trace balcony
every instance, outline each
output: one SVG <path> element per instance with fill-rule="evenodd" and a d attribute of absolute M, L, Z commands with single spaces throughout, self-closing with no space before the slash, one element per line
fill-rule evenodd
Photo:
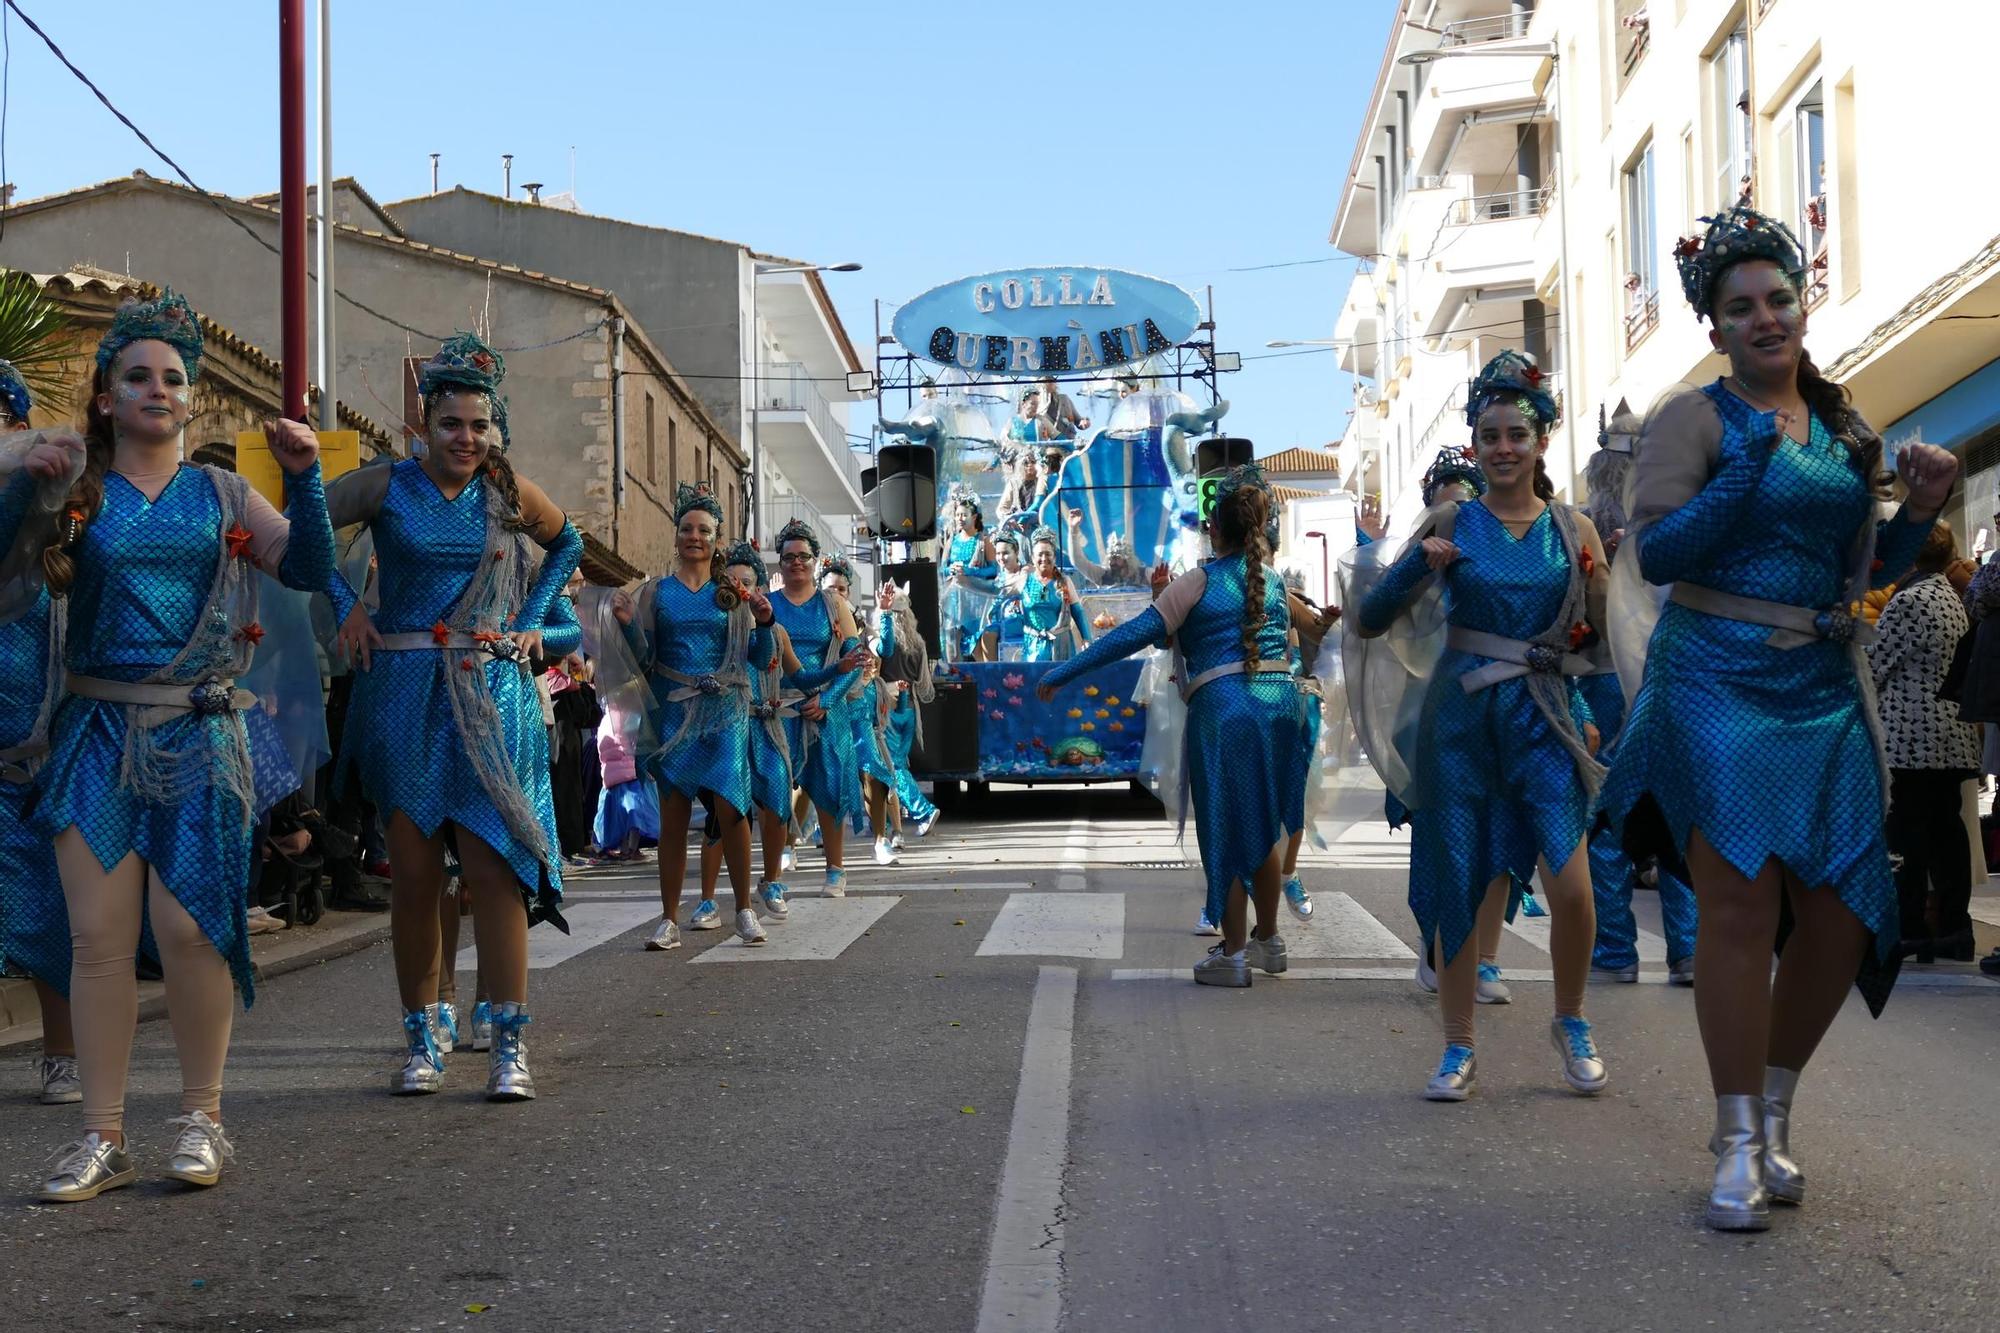
<path fill-rule="evenodd" d="M 1458 198 L 1445 212 L 1430 245 L 1433 292 L 1437 298 L 1422 336 L 1435 341 L 1476 335 L 1477 330 L 1521 316 L 1521 304 L 1534 296 L 1544 267 L 1542 233 L 1552 189 L 1547 185 L 1530 189 L 1479 193 Z"/>
<path fill-rule="evenodd" d="M 1525 38 L 1532 15 L 1510 12 L 1447 22 L 1441 29 L 1438 46 L 1445 48 L 1521 38 Z"/>
<path fill-rule="evenodd" d="M 760 365 L 754 387 L 757 438 L 766 456 L 766 464 L 781 472 L 794 491 L 814 497 L 819 509 L 828 513 L 862 513 L 859 467 L 848 445 L 844 416 L 823 394 L 806 366 L 798 362 L 773 362 Z"/>
<path fill-rule="evenodd" d="M 1634 349 L 1659 322 L 1660 302 L 1658 292 L 1634 288 L 1629 291 L 1627 313 L 1625 317 L 1625 346 L 1628 353 Z"/>
<path fill-rule="evenodd" d="M 1464 226 L 1478 223 L 1540 216 L 1545 213 L 1552 194 L 1552 188 L 1545 184 L 1537 188 L 1472 195 L 1456 200 L 1446 215 L 1445 226 Z"/>
<path fill-rule="evenodd" d="M 1411 111 L 1410 144 L 1415 173 L 1425 176 L 1494 171 L 1515 152 L 1514 131 L 1537 115 L 1549 115 L 1544 96 L 1550 63 L 1548 56 L 1530 51 L 1513 58 L 1502 58 L 1512 37 L 1496 35 L 1487 39 L 1479 59 L 1439 60 L 1424 66 L 1422 84 Z M 1461 155 L 1468 150 L 1477 154 L 1479 162 L 1469 162 Z M 1441 40 L 1444 50 L 1467 43 Z M 1493 20 L 1477 19 L 1468 23 L 1489 25 Z M 1511 16 L 1501 16 L 1501 22 L 1513 23 Z"/>
<path fill-rule="evenodd" d="M 1373 261 L 1364 261 L 1356 267 L 1337 317 L 1332 337 L 1343 345 L 1338 352 L 1342 369 L 1365 378 L 1373 378 L 1376 372 L 1377 343 L 1381 328 L 1381 312 L 1375 284 Z"/>

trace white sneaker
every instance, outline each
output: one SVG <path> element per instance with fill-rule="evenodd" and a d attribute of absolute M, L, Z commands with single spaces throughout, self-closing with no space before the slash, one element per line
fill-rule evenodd
<path fill-rule="evenodd" d="M 766 936 L 755 910 L 746 908 L 735 912 L 735 927 L 736 933 L 746 946 L 763 945 L 766 941 Z"/>
<path fill-rule="evenodd" d="M 1421 989 L 1429 993 L 1436 993 L 1438 988 L 1437 977 L 1427 955 L 1420 955 L 1416 965 L 1416 980 Z"/>
<path fill-rule="evenodd" d="M 877 839 L 874 843 L 874 859 L 878 865 L 887 866 L 899 863 L 900 856 L 891 843 L 885 839 Z"/>
<path fill-rule="evenodd" d="M 74 1056 L 45 1056 L 37 1059 L 36 1064 L 41 1086 L 40 1102 L 45 1105 L 72 1104 L 83 1100 L 77 1061 Z"/>
<path fill-rule="evenodd" d="M 823 888 L 823 896 L 831 898 L 844 898 L 846 894 L 844 869 L 830 867 L 826 870 Z"/>
<path fill-rule="evenodd" d="M 796 859 L 793 849 L 787 845 L 781 855 L 781 873 L 788 873 L 795 869 Z"/>
<path fill-rule="evenodd" d="M 681 934 L 677 924 L 663 917 L 662 921 L 643 946 L 650 951 L 664 951 L 679 948 L 682 944 Z"/>

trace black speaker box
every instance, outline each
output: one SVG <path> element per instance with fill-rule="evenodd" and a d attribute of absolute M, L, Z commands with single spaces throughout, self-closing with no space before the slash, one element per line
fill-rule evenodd
<path fill-rule="evenodd" d="M 937 487 L 937 461 L 935 449 L 927 445 L 885 445 L 876 453 L 877 481 L 875 490 L 881 521 L 879 534 L 887 540 L 913 541 L 928 540 L 936 535 Z"/>
<path fill-rule="evenodd" d="M 919 703 L 921 726 L 921 743 L 914 748 L 910 760 L 912 774 L 923 776 L 938 774 L 969 774 L 977 772 L 979 757 L 978 731 L 980 722 L 977 689 L 968 678 L 939 682 L 932 703 Z"/>
<path fill-rule="evenodd" d="M 882 579 L 895 582 L 907 597 L 916 619 L 920 633 L 934 663 L 942 658 L 939 603 L 940 593 L 938 566 L 931 560 L 884 564 L 879 572 Z"/>
<path fill-rule="evenodd" d="M 1196 471 L 1198 476 L 1205 476 L 1254 462 L 1254 444 L 1248 438 L 1220 437 L 1198 441 L 1196 445 Z"/>

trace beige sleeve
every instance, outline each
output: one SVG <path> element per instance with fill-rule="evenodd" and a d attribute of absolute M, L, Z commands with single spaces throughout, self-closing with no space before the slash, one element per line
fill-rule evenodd
<path fill-rule="evenodd" d="M 1668 396 L 1649 413 L 1638 444 L 1628 487 L 1626 510 L 1631 528 L 1640 529 L 1682 506 L 1702 490 L 1714 473 L 1720 459 L 1723 425 L 1713 403 L 1699 390 L 1687 388 Z"/>
<path fill-rule="evenodd" d="M 1586 621 L 1601 637 L 1605 636 L 1610 566 L 1600 535 L 1591 520 L 1578 509 L 1574 514 L 1580 544 L 1590 554 L 1591 568 L 1586 578 Z"/>
<path fill-rule="evenodd" d="M 1153 608 L 1160 614 L 1170 635 L 1176 633 L 1206 591 L 1206 569 L 1196 567 L 1173 580 L 1152 603 Z"/>
<path fill-rule="evenodd" d="M 255 489 L 247 492 L 245 522 L 252 535 L 248 550 L 259 569 L 275 574 L 289 546 L 289 520 Z"/>

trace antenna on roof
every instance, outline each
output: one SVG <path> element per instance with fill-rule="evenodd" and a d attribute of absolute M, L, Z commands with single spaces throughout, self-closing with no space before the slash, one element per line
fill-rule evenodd
<path fill-rule="evenodd" d="M 503 171 L 503 197 L 511 199 L 511 168 L 514 155 L 509 152 L 502 155 Z"/>
<path fill-rule="evenodd" d="M 433 195 L 439 191 L 439 172 L 440 154 L 436 152 L 429 153 L 431 165 L 431 184 L 430 191 Z"/>
<path fill-rule="evenodd" d="M 543 183 L 537 182 L 524 183 L 524 189 L 531 204 L 540 204 L 540 192 L 544 188 Z"/>
<path fill-rule="evenodd" d="M 572 144 L 569 148 L 569 164 L 570 168 L 569 179 L 569 192 L 574 200 L 576 185 L 576 147 Z"/>

